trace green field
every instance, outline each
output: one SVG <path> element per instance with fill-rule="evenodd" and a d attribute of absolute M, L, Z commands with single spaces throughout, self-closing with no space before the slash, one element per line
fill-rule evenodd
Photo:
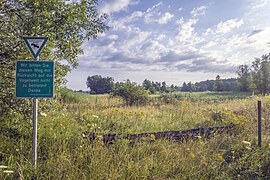
<path fill-rule="evenodd" d="M 152 96 L 149 103 L 143 106 L 126 107 L 121 99 L 113 98 L 108 95 L 92 95 L 81 93 L 75 93 L 67 90 L 61 94 L 61 104 L 55 104 L 50 110 L 44 111 L 40 110 L 38 124 L 38 164 L 36 172 L 31 163 L 32 144 L 30 116 L 28 121 L 15 131 L 19 136 L 12 135 L 9 131 L 0 131 L 0 179 L 29 179 L 33 178 L 42 179 L 253 179 L 270 179 L 270 140 L 269 136 L 270 102 L 270 96 L 251 96 L 251 94 L 236 93 L 181 93 Z M 108 133 L 146 133 L 189 129 L 201 127 L 212 127 L 232 124 L 236 124 L 237 129 L 234 135 L 216 134 L 212 139 L 206 139 L 202 137 L 183 143 L 177 143 L 165 140 L 157 140 L 153 138 L 151 142 L 147 139 L 132 144 L 127 140 L 119 140 L 108 146 L 102 142 L 102 135 Z M 257 100 L 262 100 L 263 108 L 263 148 L 257 148 Z M 84 131 L 94 132 L 98 134 L 98 138 L 91 144 L 88 138 L 83 136 Z M 14 173 L 9 173 L 5 171 L 10 169 Z"/>

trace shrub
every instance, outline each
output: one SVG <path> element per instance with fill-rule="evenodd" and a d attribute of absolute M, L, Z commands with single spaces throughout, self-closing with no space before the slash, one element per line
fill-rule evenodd
<path fill-rule="evenodd" d="M 177 102 L 177 95 L 176 94 L 168 93 L 167 94 L 163 93 L 162 95 L 161 93 L 160 99 L 161 101 L 167 104 L 173 103 L 172 104 Z"/>
<path fill-rule="evenodd" d="M 144 88 L 137 85 L 135 84 L 137 83 L 133 83 L 128 80 L 124 83 L 122 82 L 120 83 L 116 83 L 112 93 L 113 96 L 118 96 L 122 98 L 127 106 L 138 105 L 146 104 L 148 101 L 148 94 L 146 90 L 144 90 Z"/>

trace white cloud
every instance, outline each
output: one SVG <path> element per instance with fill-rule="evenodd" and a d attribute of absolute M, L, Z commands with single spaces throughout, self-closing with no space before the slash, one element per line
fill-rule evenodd
<path fill-rule="evenodd" d="M 169 12 L 162 13 L 160 12 L 160 8 L 163 4 L 164 3 L 160 2 L 154 5 L 150 8 L 147 9 L 144 13 L 144 20 L 146 24 L 148 24 L 156 22 L 159 24 L 166 24 L 170 21 L 171 21 L 174 16 L 174 15 Z"/>
<path fill-rule="evenodd" d="M 120 17 L 113 16 L 110 21 L 111 30 L 103 36 L 94 44 L 89 44 L 89 51 L 82 57 L 89 57 L 89 62 L 85 61 L 85 66 L 109 70 L 111 69 L 128 70 L 132 71 L 137 70 L 143 70 L 147 71 L 156 70 L 173 72 L 174 71 L 205 72 L 212 71 L 210 72 L 234 73 L 236 65 L 242 64 L 245 59 L 256 57 L 256 54 L 269 50 L 270 44 L 267 37 L 270 37 L 270 27 L 252 28 L 247 25 L 249 16 L 245 17 L 237 16 L 239 18 L 234 18 L 218 22 L 210 27 L 198 24 L 200 16 L 207 15 L 206 10 L 212 7 L 201 6 L 194 9 L 175 23 L 170 23 L 178 12 L 173 11 L 169 12 L 164 11 L 164 7 L 162 1 L 144 11 L 141 9 L 130 13 L 129 15 Z M 168 26 L 161 26 L 155 29 L 152 27 L 158 27 L 158 24 L 165 24 L 168 23 Z M 153 25 L 152 23 L 159 23 Z"/>
<path fill-rule="evenodd" d="M 109 35 L 108 38 L 110 40 L 114 41 L 118 40 L 119 36 L 118 38 L 118 35 L 112 34 L 113 35 Z"/>
<path fill-rule="evenodd" d="M 268 0 L 258 0 L 254 1 L 250 1 L 251 3 L 248 8 L 249 8 L 249 12 L 247 12 L 247 14 L 251 14 L 255 12 L 257 12 L 265 8 L 265 7 L 269 7 L 270 1 Z"/>
<path fill-rule="evenodd" d="M 235 29 L 238 28 L 244 24 L 244 20 L 243 19 L 237 20 L 239 19 L 231 19 L 229 20 L 222 22 L 224 21 L 222 21 L 217 24 L 217 25 L 207 28 L 204 34 L 204 36 L 211 35 L 209 34 L 213 35 L 217 35 L 218 33 L 225 34 L 231 32 Z"/>
<path fill-rule="evenodd" d="M 142 43 L 144 43 L 151 34 L 150 32 L 144 31 L 140 31 L 138 28 L 137 32 L 133 32 L 128 38 L 122 41 L 120 49 L 124 51 L 129 52 L 129 54 L 133 54 L 137 50 L 139 49 Z"/>
<path fill-rule="evenodd" d="M 162 5 L 162 2 L 160 2 L 156 4 L 150 8 L 148 8 L 146 12 L 148 13 L 153 11 L 158 8 Z"/>
<path fill-rule="evenodd" d="M 207 7 L 205 6 L 199 6 L 201 7 L 193 8 L 193 11 L 192 9 L 191 14 L 193 17 L 197 17 L 205 14 L 206 12 Z"/>
<path fill-rule="evenodd" d="M 267 52 L 268 54 L 269 50 L 269 45 L 270 39 L 265 37 L 270 37 L 270 27 L 268 27 L 263 30 L 251 36 L 249 36 L 249 40 L 250 44 L 248 45 L 252 46 L 252 48 L 258 51 L 262 50 L 266 53 Z"/>
<path fill-rule="evenodd" d="M 219 33 L 227 33 L 234 29 L 239 27 L 244 24 L 244 21 L 242 19 L 240 20 L 235 19 L 231 19 L 224 22 L 220 22 L 217 26 L 217 28 L 216 32 Z"/>
<path fill-rule="evenodd" d="M 116 19 L 111 20 L 109 26 L 113 27 L 119 30 L 121 30 L 125 29 L 125 26 L 130 23 L 132 23 L 137 20 L 141 17 L 142 17 L 144 13 L 140 11 L 136 11 L 134 12 L 129 16 L 125 17 L 115 20 Z"/>
<path fill-rule="evenodd" d="M 160 14 L 159 9 L 162 4 L 162 2 L 158 2 L 160 3 L 156 4 L 152 7 L 147 9 L 145 13 L 144 19 L 145 23 L 149 24 L 150 23 L 155 22 L 157 21 L 157 17 L 161 15 Z"/>
<path fill-rule="evenodd" d="M 161 54 L 166 52 L 167 50 L 167 49 L 163 44 L 156 40 L 149 40 L 148 42 L 144 43 L 138 53 L 138 54 L 142 59 L 146 59 L 150 62 L 152 62 L 156 60 L 157 59 L 159 59 Z"/>
<path fill-rule="evenodd" d="M 120 11 L 126 9 L 132 2 L 132 0 L 109 0 L 111 1 L 103 2 L 103 4 L 101 0 L 101 5 L 100 10 L 102 13 L 111 14 L 111 13 Z"/>
<path fill-rule="evenodd" d="M 184 20 L 184 18 L 182 18 L 176 23 L 179 25 L 178 29 L 177 42 L 181 44 L 182 45 L 191 45 L 197 42 L 198 42 L 198 38 L 195 31 L 194 25 L 197 23 L 198 19 L 192 19 Z"/>
<path fill-rule="evenodd" d="M 246 13 L 244 15 L 246 22 L 245 20 L 245 24 L 247 21 L 251 27 L 252 26 L 254 29 L 258 29 L 270 26 L 270 22 L 268 17 L 270 16 L 270 12 L 269 10 L 270 4 L 270 0 L 258 0 L 254 1 L 250 0 L 250 4 L 247 9 Z"/>
<path fill-rule="evenodd" d="M 169 22 L 170 20 L 171 22 L 171 19 L 175 16 L 171 14 L 172 13 L 167 12 L 165 13 L 159 18 L 158 23 L 161 24 L 165 24 Z"/>
<path fill-rule="evenodd" d="M 156 38 L 157 41 L 161 41 L 166 38 L 166 35 L 164 34 L 159 34 Z"/>

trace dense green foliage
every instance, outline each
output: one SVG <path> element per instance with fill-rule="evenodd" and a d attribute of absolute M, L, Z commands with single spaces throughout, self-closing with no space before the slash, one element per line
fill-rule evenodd
<path fill-rule="evenodd" d="M 92 76 L 88 76 L 87 79 L 86 84 L 87 88 L 90 88 L 90 93 L 93 94 L 101 94 L 110 93 L 115 85 L 114 80 L 112 77 L 103 77 L 100 75 L 94 75 Z M 168 93 L 170 92 L 179 91 L 180 89 L 179 87 L 172 84 L 172 85 L 168 87 L 165 81 L 161 82 L 154 82 L 147 79 L 145 79 L 142 83 L 142 87 L 144 87 L 144 89 L 149 91 L 150 94 L 155 94 L 158 92 L 164 93 L 164 92 Z"/>
<path fill-rule="evenodd" d="M 148 100 L 148 94 L 146 90 L 142 87 L 139 86 L 135 83 L 131 82 L 128 80 L 125 82 L 116 83 L 112 92 L 112 95 L 122 97 L 126 104 L 126 105 L 130 106 L 135 105 L 141 105 L 146 104 L 146 103 Z"/>
<path fill-rule="evenodd" d="M 219 75 L 217 75 L 216 78 L 215 82 L 214 80 L 213 89 L 214 91 L 219 92 L 223 91 L 223 83 Z"/>
<path fill-rule="evenodd" d="M 164 81 L 162 82 L 156 82 L 146 79 L 142 82 L 142 86 L 146 90 L 148 90 L 149 94 L 164 93 L 170 93 L 178 91 L 187 92 L 194 92 L 215 91 L 239 91 L 238 87 L 237 80 L 236 78 L 225 79 L 221 79 L 219 75 L 219 80 L 209 80 L 197 82 L 193 84 L 193 83 L 189 82 L 188 85 L 185 81 L 181 87 L 173 84 L 169 85 Z M 88 77 L 86 82 L 87 88 L 90 88 L 90 93 L 95 94 L 99 94 L 110 93 L 114 86 L 114 79 L 111 77 L 103 77 L 100 75 L 94 75 Z M 214 89 L 218 87 L 218 90 Z M 214 83 L 219 82 L 216 84 Z"/>
<path fill-rule="evenodd" d="M 164 103 L 154 96 L 149 105 L 141 106 L 128 106 L 120 99 L 104 95 L 91 95 L 84 93 L 75 93 L 66 89 L 63 104 L 56 106 L 53 110 L 40 112 L 38 135 L 38 164 L 36 172 L 31 163 L 31 134 L 19 132 L 20 136 L 15 136 L 0 130 L 0 179 L 268 179 L 270 175 L 269 169 L 270 159 L 270 152 L 269 145 L 270 141 L 268 129 L 270 125 L 267 121 L 270 117 L 270 97 L 257 97 L 257 96 L 241 99 L 232 98 L 234 94 L 211 93 L 182 93 L 182 99 L 177 99 L 172 103 Z M 94 142 L 90 143 L 89 138 L 82 135 L 83 131 L 95 132 L 101 135 L 108 133 L 145 133 L 188 129 L 202 127 L 225 125 L 231 123 L 238 124 L 235 134 L 231 136 L 225 134 L 217 135 L 210 139 L 200 137 L 181 144 L 163 140 L 157 140 L 153 137 L 151 141 L 147 139 L 133 144 L 126 140 L 118 140 L 112 145 L 106 146 L 99 137 Z M 263 148 L 257 148 L 257 128 L 255 119 L 257 115 L 256 103 L 259 98 L 263 101 Z M 243 93 L 243 97 L 248 95 Z"/>
<path fill-rule="evenodd" d="M 40 60 L 50 60 L 56 63 L 54 84 L 56 91 L 65 81 L 64 77 L 71 68 L 76 67 L 78 63 L 77 56 L 84 52 L 81 48 L 83 41 L 90 38 L 94 38 L 108 28 L 104 23 L 106 16 L 98 14 L 96 8 L 97 0 L 84 0 L 72 3 L 68 3 L 64 0 L 0 0 L 0 7 L 0 58 L 0 121 L 7 121 L 13 119 L 16 125 L 18 119 L 25 119 L 31 115 L 31 103 L 30 99 L 15 99 L 15 61 L 33 59 L 22 39 L 23 36 L 47 36 L 49 39 L 40 56 Z M 46 103 L 40 103 L 40 105 L 49 104 L 48 99 Z M 66 65 L 60 63 L 64 59 Z"/>
<path fill-rule="evenodd" d="M 187 84 L 185 81 L 182 86 L 181 91 L 186 92 L 196 92 L 211 91 L 215 91 L 215 89 L 214 85 L 216 81 L 217 80 L 205 80 L 207 81 L 202 81 L 194 83 L 194 84 L 190 82 Z M 229 79 L 220 79 L 219 84 L 219 89 L 223 91 L 238 91 L 238 87 L 237 80 L 236 78 L 231 78 Z"/>
<path fill-rule="evenodd" d="M 177 91 L 181 90 L 180 89 L 179 87 L 173 84 L 172 84 L 169 86 L 167 85 L 165 81 L 161 82 L 157 82 L 151 81 L 147 79 L 146 79 L 142 82 L 142 86 L 143 86 L 145 90 L 148 90 L 150 94 L 155 94 L 156 92 L 167 93 Z"/>
<path fill-rule="evenodd" d="M 90 93 L 93 94 L 101 94 L 110 93 L 112 91 L 114 84 L 114 79 L 111 77 L 103 77 L 100 75 L 95 75 L 93 76 L 89 76 L 87 79 L 87 83 L 86 81 L 87 88 L 90 88 Z"/>
<path fill-rule="evenodd" d="M 256 93 L 265 94 L 266 94 L 270 93 L 270 54 L 266 55 L 264 55 L 260 58 L 255 58 L 255 59 L 250 66 L 248 65 L 243 65 L 239 66 L 237 71 L 238 75 L 238 79 L 239 85 L 241 91 L 252 91 Z"/>

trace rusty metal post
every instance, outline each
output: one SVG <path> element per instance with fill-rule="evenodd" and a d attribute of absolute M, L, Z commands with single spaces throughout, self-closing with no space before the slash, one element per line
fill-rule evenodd
<path fill-rule="evenodd" d="M 261 105 L 261 101 L 258 101 L 258 146 L 261 147 L 262 147 L 262 112 Z"/>

